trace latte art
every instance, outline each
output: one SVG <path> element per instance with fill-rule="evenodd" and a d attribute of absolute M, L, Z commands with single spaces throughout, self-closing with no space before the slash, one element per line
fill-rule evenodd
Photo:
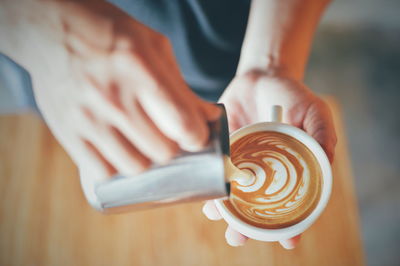
<path fill-rule="evenodd" d="M 322 183 L 321 169 L 315 157 L 307 147 L 293 137 L 281 133 L 264 131 L 265 132 L 256 132 L 245 136 L 234 142 L 231 147 L 231 157 L 232 163 L 242 170 L 252 174 L 251 180 L 236 180 L 231 183 L 231 198 L 224 202 L 230 211 L 247 223 L 262 228 L 281 228 L 295 224 L 306 218 L 315 208 L 320 198 Z"/>

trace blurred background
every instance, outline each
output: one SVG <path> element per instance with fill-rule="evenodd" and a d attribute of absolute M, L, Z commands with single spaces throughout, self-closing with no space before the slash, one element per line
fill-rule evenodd
<path fill-rule="evenodd" d="M 400 103 L 400 0 L 383 0 L 379 1 L 367 0 L 335 0 L 331 4 L 326 13 L 316 35 L 307 73 L 306 82 L 317 93 L 334 95 L 342 106 L 352 163 L 358 200 L 364 248 L 368 265 L 400 265 Z"/>

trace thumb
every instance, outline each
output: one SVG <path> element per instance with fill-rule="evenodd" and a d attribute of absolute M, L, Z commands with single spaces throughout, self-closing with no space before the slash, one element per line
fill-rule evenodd
<path fill-rule="evenodd" d="M 303 123 L 303 129 L 315 139 L 322 147 L 327 155 L 328 158 L 331 163 L 333 162 L 334 155 L 337 139 L 334 127 L 332 115 L 330 110 L 327 104 L 323 100 L 319 99 L 310 105 L 306 112 Z"/>
<path fill-rule="evenodd" d="M 200 109 L 207 121 L 213 121 L 217 120 L 220 116 L 222 112 L 220 108 L 216 105 L 202 100 L 200 98 L 199 103 L 199 105 Z"/>
<path fill-rule="evenodd" d="M 242 127 L 246 125 L 245 118 L 245 113 L 243 109 L 239 103 L 225 99 L 222 97 L 218 102 L 224 104 L 226 111 L 228 121 L 229 131 L 231 133 Z"/>
<path fill-rule="evenodd" d="M 231 133 L 242 127 L 241 123 L 240 123 L 238 118 L 237 115 L 231 114 L 230 116 L 229 112 L 227 116 L 228 120 L 229 132 Z"/>

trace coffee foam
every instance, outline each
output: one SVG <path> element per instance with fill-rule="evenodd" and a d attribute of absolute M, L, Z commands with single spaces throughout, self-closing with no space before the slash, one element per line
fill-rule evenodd
<path fill-rule="evenodd" d="M 306 146 L 294 138 L 282 133 L 267 131 L 252 133 L 241 138 L 231 145 L 231 161 L 239 168 L 252 174 L 252 178 L 247 180 L 236 180 L 231 182 L 231 196 L 229 200 L 224 202 L 228 209 L 242 220 L 252 225 L 263 228 L 283 228 L 297 223 L 304 219 L 315 209 L 320 197 L 322 185 L 322 173 L 316 158 Z"/>

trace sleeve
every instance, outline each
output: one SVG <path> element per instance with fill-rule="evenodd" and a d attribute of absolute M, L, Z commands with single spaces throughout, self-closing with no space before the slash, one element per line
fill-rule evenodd
<path fill-rule="evenodd" d="M 35 101 L 32 88 L 32 84 L 30 76 L 28 72 L 5 55 L 0 52 L 0 114 L 11 113 L 33 110 L 34 111 L 38 111 Z"/>

